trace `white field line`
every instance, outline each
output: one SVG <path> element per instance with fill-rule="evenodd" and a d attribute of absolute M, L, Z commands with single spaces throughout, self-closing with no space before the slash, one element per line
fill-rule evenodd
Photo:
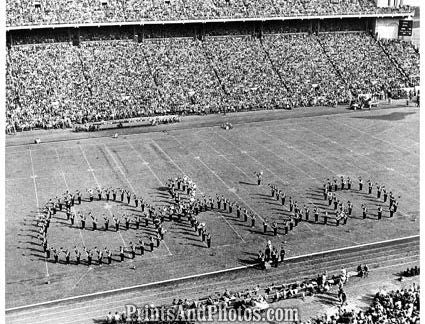
<path fill-rule="evenodd" d="M 247 153 L 242 153 L 242 151 L 232 142 L 227 139 L 221 135 L 217 133 L 214 133 L 217 135 L 227 142 L 233 146 L 243 154 L 249 157 L 264 168 L 266 170 L 270 173 L 276 178 L 281 180 L 283 182 L 285 181 L 278 175 L 254 157 Z M 350 240 L 347 240 L 343 238 L 339 238 L 328 234 L 323 234 L 322 232 L 323 235 L 340 239 L 340 240 L 347 241 L 351 243 L 358 244 L 358 242 Z M 308 201 L 312 205 L 316 207 L 317 207 L 319 211 L 322 207 L 317 206 L 312 200 L 306 197 L 303 198 Z M 300 222 L 303 223 L 307 226 L 310 231 L 318 233 L 317 232 L 317 231 L 312 229 L 308 224 L 307 222 Z M 296 193 L 300 193 L 299 191 L 295 191 Z M 276 155 L 277 157 L 281 159 L 280 157 Z"/>
<path fill-rule="evenodd" d="M 55 148 L 56 157 L 57 157 L 59 164 L 59 170 L 61 174 L 64 181 L 66 187 L 68 191 L 70 190 L 69 186 L 67 182 L 65 174 L 62 169 L 61 164 L 60 157 L 57 148 Z M 83 246 L 85 246 L 85 244 L 81 229 L 82 228 L 78 228 L 80 237 L 82 242 Z"/>
<path fill-rule="evenodd" d="M 132 143 L 127 140 L 126 141 L 131 148 L 136 154 L 138 158 L 142 161 L 143 164 L 147 166 L 151 173 L 156 179 L 159 184 L 164 187 L 165 185 L 161 179 L 159 177 L 153 170 L 148 162 L 145 160 L 144 159 L 138 150 L 134 147 Z M 168 246 L 165 241 L 166 240 L 163 240 L 163 244 L 167 250 L 169 255 L 173 255 L 170 250 Z"/>
<path fill-rule="evenodd" d="M 318 136 L 322 137 L 323 138 L 333 144 L 335 144 L 352 153 L 354 153 L 362 157 L 365 157 L 365 155 L 363 155 L 359 154 L 354 151 L 347 148 L 343 145 L 338 142 L 333 140 L 328 137 L 316 132 L 304 127 L 306 130 L 311 132 Z M 350 161 L 345 161 L 348 163 L 358 169 L 361 170 L 367 174 L 369 172 L 365 169 L 360 167 L 360 165 L 355 165 L 349 162 Z M 419 203 L 419 200 L 413 197 L 408 197 L 411 199 L 418 203 Z M 320 148 L 318 145 L 312 143 L 308 143 L 310 144 Z M 323 150 L 323 148 L 320 149 Z"/>
<path fill-rule="evenodd" d="M 147 166 L 151 173 L 156 179 L 161 186 L 165 186 L 165 185 L 161 179 L 159 177 L 153 170 L 149 163 L 145 160 L 144 159 L 138 150 L 136 150 L 136 149 L 132 143 L 127 140 L 126 141 L 131 148 L 136 154 L 143 164 Z"/>
<path fill-rule="evenodd" d="M 393 170 L 384 164 L 380 162 L 375 160 L 364 154 L 360 154 L 352 150 L 351 151 L 336 141 L 332 140 L 325 136 L 315 131 L 311 130 L 309 131 L 324 138 L 331 140 L 332 143 L 343 147 L 347 150 L 365 159 L 367 159 L 371 161 L 375 164 L 381 165 L 385 170 Z M 408 180 L 413 181 L 417 181 L 402 172 L 398 171 L 394 171 L 395 173 Z"/>
<path fill-rule="evenodd" d="M 364 169 L 359 167 L 358 165 L 355 165 L 347 160 L 345 163 L 351 165 L 355 168 L 362 170 L 367 174 L 367 170 Z M 308 144 L 318 148 L 326 153 L 326 150 L 322 148 L 318 145 L 310 142 L 308 142 Z M 398 213 L 405 217 L 409 217 L 403 212 L 399 211 L 396 213 Z M 322 164 L 315 160 L 315 162 L 323 167 L 327 168 Z M 413 197 L 408 197 L 417 202 L 419 201 Z M 335 194 L 342 199 L 343 197 L 338 194 L 334 193 Z M 382 205 L 385 203 L 381 202 L 383 203 L 379 203 L 378 205 Z M 334 175 L 337 174 L 335 171 L 333 171 Z M 357 209 L 359 209 L 355 206 L 352 206 Z M 395 226 L 394 224 L 390 223 L 391 225 Z M 330 140 L 331 139 L 328 139 L 332 142 L 334 142 Z M 341 145 L 340 145 L 340 146 L 344 147 Z M 369 207 L 368 208 L 371 210 Z"/>
<path fill-rule="evenodd" d="M 185 173 L 171 157 L 159 146 L 160 145 L 153 140 L 152 141 L 161 152 L 166 155 L 171 162 L 179 169 L 182 174 L 186 174 Z M 220 215 L 222 218 L 236 235 L 240 238 L 243 243 L 247 243 L 246 242 L 244 239 L 239 233 L 228 221 L 220 212 Z M 197 184 L 199 191 L 201 187 Z M 180 143 L 177 139 L 174 140 Z M 175 138 L 174 135 L 173 138 Z"/>
<path fill-rule="evenodd" d="M 194 156 L 195 155 L 193 153 L 189 153 L 194 157 L 194 159 L 200 162 L 204 167 L 208 169 L 210 173 L 214 175 L 218 180 L 224 184 L 224 186 L 228 188 L 228 189 L 232 189 L 217 173 L 217 172 L 210 168 L 200 157 Z M 232 193 L 249 208 L 253 213 L 257 215 L 257 217 L 263 221 L 264 221 L 264 218 L 261 217 L 258 212 L 257 212 L 241 197 L 235 192 Z M 178 139 L 173 136 L 172 137 L 180 144 L 178 145 L 182 146 L 182 144 Z"/>
<path fill-rule="evenodd" d="M 339 117 L 351 114 L 360 114 L 364 112 L 349 112 L 340 110 L 342 112 L 334 113 L 328 113 L 323 115 L 305 116 L 295 116 L 291 119 L 281 119 L 277 120 L 275 119 L 243 122 L 237 125 L 248 125 L 276 123 L 278 121 L 282 121 L 291 122 L 291 124 L 297 125 L 300 123 L 294 122 L 299 120 L 322 119 L 328 118 L 330 116 L 335 116 Z M 67 142 L 73 142 L 103 139 L 110 138 L 110 135 L 93 138 L 77 138 L 68 140 Z M 125 136 L 130 138 L 148 134 L 150 133 L 137 133 L 133 134 L 125 134 Z M 378 110 L 378 111 L 382 110 L 389 111 L 399 110 L 403 107 L 392 107 Z M 207 126 L 199 127 L 205 129 L 210 128 L 212 129 L 222 127 L 219 125 L 211 125 Z M 43 142 L 36 145 L 39 147 L 46 145 L 52 145 L 52 142 Z M 7 146 L 6 149 L 12 150 L 21 145 L 14 145 L 12 146 Z M 67 148 L 74 148 L 81 143 L 75 145 L 63 146 L 60 147 Z M 8 154 L 16 154 L 24 152 L 23 150 L 7 153 Z M 95 146 L 96 144 L 86 143 L 82 145 L 88 146 L 91 145 Z M 40 148 L 39 149 L 35 149 L 32 151 L 40 151 L 44 149 Z M 158 133 L 158 131 L 154 131 L 153 134 Z M 175 131 L 174 129 L 169 131 Z"/>
<path fill-rule="evenodd" d="M 130 287 L 123 288 L 79 296 L 65 298 L 63 299 L 46 302 L 25 306 L 6 309 L 6 313 L 12 311 L 40 306 L 46 306 L 53 303 L 76 300 L 83 298 L 118 292 L 124 292 L 127 290 L 152 286 L 186 279 L 201 278 L 205 276 L 213 275 L 245 269 L 247 269 L 255 266 L 255 264 L 251 265 L 248 265 L 222 270 L 215 271 L 207 273 L 166 280 L 157 282 Z M 416 235 L 407 237 L 362 244 L 312 253 L 309 254 L 285 258 L 285 260 L 292 260 L 336 252 L 346 251 L 352 249 L 371 246 L 386 243 L 395 242 L 411 238 L 419 238 L 419 235 Z M 85 306 L 72 308 L 72 312 L 82 309 L 97 307 L 96 305 L 87 305 L 87 302 L 82 301 L 81 304 L 86 304 Z M 133 299 L 134 301 L 134 297 L 114 301 L 112 302 L 102 303 L 103 306 L 119 303 Z M 14 314 L 8 316 L 17 316 L 19 321 L 23 320 L 34 319 L 33 315 L 28 318 L 22 318 L 22 313 Z M 58 308 L 65 308 L 65 312 L 69 310 L 69 305 L 59 305 L 48 308 L 50 310 Z M 63 313 L 62 311 L 58 312 L 54 312 L 39 314 L 36 317 L 44 316 L 48 316 Z M 26 315 L 35 314 L 41 310 L 31 310 L 24 313 Z M 181 289 L 177 289 L 174 291 L 183 291 L 187 289 L 186 287 Z M 158 293 L 154 293 L 143 297 L 148 297 L 154 296 Z M 85 314 L 87 313 L 79 313 L 79 315 Z M 86 314 L 91 314 L 91 311 Z"/>
<path fill-rule="evenodd" d="M 37 189 L 36 178 L 37 177 L 35 174 L 31 148 L 29 146 L 29 152 L 31 164 L 32 176 L 34 188 L 34 190 L 36 201 L 37 211 L 37 215 L 40 215 L 40 207 Z M 48 269 L 47 259 L 48 258 L 44 257 L 46 272 L 46 277 L 49 277 L 50 275 Z"/>
<path fill-rule="evenodd" d="M 208 144 L 208 146 L 218 153 L 217 156 L 221 157 L 226 160 L 230 164 L 240 171 L 242 173 L 248 178 L 250 178 L 250 175 L 249 175 L 243 170 L 228 159 L 225 155 L 226 154 L 222 154 L 213 147 L 212 145 Z M 245 240 L 242 237 L 236 230 L 221 213 L 220 214 L 223 219 L 232 229 L 242 240 L 245 244 Z"/>
<path fill-rule="evenodd" d="M 231 189 L 231 187 L 218 175 L 216 171 L 212 170 L 206 163 L 202 161 L 200 157 L 196 157 L 193 153 L 189 153 L 193 156 L 194 156 L 195 160 L 199 161 L 202 165 L 210 171 L 210 173 L 214 175 L 218 180 L 224 184 L 224 186 L 228 188 L 229 189 Z M 249 208 L 257 217 L 263 221 L 264 221 L 264 218 L 261 217 L 246 201 L 235 192 L 232 193 Z M 182 143 L 174 136 L 172 136 L 179 145 L 183 147 Z"/>
<path fill-rule="evenodd" d="M 88 273 L 89 272 L 94 269 L 91 267 L 89 267 L 89 268 L 79 279 L 74 285 L 71 290 L 71 291 L 77 287 L 77 286 L 81 281 Z"/>
<path fill-rule="evenodd" d="M 296 151 L 303 155 L 308 159 L 319 165 L 323 168 L 328 170 L 331 174 L 336 175 L 337 173 L 332 169 L 324 165 L 318 161 L 307 154 L 292 146 L 289 148 L 285 143 L 285 142 L 280 139 L 277 139 L 281 142 L 289 149 L 295 150 Z M 311 176 L 310 174 L 299 167 L 288 161 L 286 161 L 287 163 L 295 168 L 296 168 L 302 172 L 306 175 L 309 176 L 319 184 L 323 184 L 323 181 L 322 183 L 316 178 Z M 264 149 L 270 152 L 277 157 L 283 160 L 280 156 L 276 154 L 272 151 L 266 147 L 264 147 Z M 264 134 L 270 137 L 275 137 L 262 130 L 260 131 L 264 133 Z M 334 192 L 335 195 L 341 199 L 343 199 L 344 198 L 338 194 L 340 193 Z M 358 209 L 356 210 L 361 210 L 361 208 L 353 204 L 353 208 Z"/>
<path fill-rule="evenodd" d="M 72 319 L 71 321 L 61 322 L 63 324 L 88 323 L 89 322 L 91 323 L 94 316 L 105 317 L 107 312 L 109 308 L 107 309 L 98 309 L 95 304 L 93 307 L 97 309 L 91 311 L 79 313 L 77 316 L 87 315 L 87 317 L 83 319 Z M 382 267 L 373 268 L 368 271 L 372 272 L 378 271 L 380 270 L 403 266 L 410 264 L 416 263 L 419 261 L 409 261 L 407 262 L 401 262 L 394 264 Z M 68 318 L 71 316 L 63 316 L 61 317 L 55 317 L 54 320 L 48 319 L 46 321 L 42 321 L 30 322 L 33 324 L 39 324 L 48 323 L 52 320 L 55 324 L 57 319 Z M 130 300 L 132 299 L 124 299 L 116 302 L 117 306 L 122 307 L 124 301 Z M 157 302 L 162 300 L 166 300 L 169 298 L 167 297 L 156 298 Z M 356 286 L 361 287 L 370 285 L 370 283 L 366 283 L 362 284 Z M 177 291 L 184 291 L 187 289 L 185 288 L 174 290 Z M 212 283 L 205 286 L 208 287 L 216 284 L 217 283 Z M 18 323 L 22 320 L 18 318 L 18 321 L 13 323 Z M 145 297 L 156 296 L 154 295 L 149 295 Z M 76 309 L 72 309 L 73 312 Z M 47 315 L 53 315 L 52 313 Z M 31 320 L 29 318 L 25 320 Z M 45 315 L 41 314 L 43 316 Z"/>
<path fill-rule="evenodd" d="M 81 145 L 79 145 L 79 147 L 86 162 L 93 177 L 98 188 L 100 189 L 102 188 L 94 172 L 94 170 L 91 165 L 87 158 L 87 157 Z M 118 229 L 118 233 L 123 243 L 124 247 L 126 247 L 125 241 L 124 240 L 122 236 L 120 231 Z M 113 217 L 112 212 L 109 208 L 108 210 L 109 214 Z"/>
<path fill-rule="evenodd" d="M 387 144 L 392 146 L 395 147 L 401 151 L 404 151 L 410 154 L 413 154 L 419 157 L 419 154 L 413 152 L 403 147 L 385 140 L 377 137 L 371 134 L 359 129 L 353 127 L 345 123 L 341 122 L 339 123 L 353 130 L 366 135 L 366 136 L 370 137 Z"/>

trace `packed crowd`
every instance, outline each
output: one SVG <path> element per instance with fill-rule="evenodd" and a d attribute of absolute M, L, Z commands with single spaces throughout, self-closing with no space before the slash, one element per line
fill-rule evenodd
<path fill-rule="evenodd" d="M 403 11 L 407 13 L 411 9 L 407 6 L 392 8 L 378 8 L 374 0 L 346 0 L 342 1 L 322 0 L 231 0 L 208 0 L 204 1 L 182 0 L 165 1 L 161 0 L 132 0 L 128 1 L 110 0 L 100 0 L 96 1 L 86 0 L 40 0 L 28 1 L 10 0 L 6 4 L 8 26 L 19 26 L 32 25 L 102 23 L 146 20 L 151 21 L 166 21 L 204 19 L 237 18 L 244 18 L 311 15 L 309 16 L 382 13 Z"/>
<path fill-rule="evenodd" d="M 325 54 L 319 43 L 315 40 L 315 36 L 306 34 L 277 34 L 264 37 L 263 42 L 265 49 L 269 54 L 272 61 L 287 88 L 294 106 L 335 105 L 339 103 L 344 103 L 348 97 L 347 87 L 343 81 L 332 67 L 328 57 Z"/>
<path fill-rule="evenodd" d="M 411 42 L 404 41 L 396 39 L 391 40 L 380 40 L 380 42 L 383 47 L 385 51 L 396 63 L 409 77 L 413 86 L 419 86 L 420 82 L 419 69 L 420 64 L 420 60 L 419 51 L 413 46 Z"/>
<path fill-rule="evenodd" d="M 90 41 L 82 42 L 80 46 L 72 46 L 67 43 L 49 43 L 13 46 L 7 51 L 6 92 L 7 103 L 6 118 L 6 131 L 10 133 L 37 128 L 66 128 L 92 122 L 128 118 L 175 114 L 198 114 L 260 109 L 289 108 L 303 106 L 326 105 L 330 106 L 349 102 L 351 94 L 364 93 L 381 94 L 396 91 L 409 85 L 409 78 L 400 72 L 373 38 L 364 33 L 329 33 L 318 36 L 305 34 L 289 35 L 265 35 L 260 39 L 250 36 L 210 36 L 201 41 L 193 38 L 175 38 L 146 40 L 140 44 L 129 40 Z M 408 46 L 403 46 L 407 54 L 398 60 L 407 74 L 415 78 L 419 74 L 418 54 L 413 55 Z"/>
<path fill-rule="evenodd" d="M 270 109 L 282 107 L 282 99 L 287 97 L 287 91 L 272 66 L 258 39 L 253 38 L 250 36 L 235 36 L 233 37 L 207 37 L 204 42 L 204 46 L 206 54 L 211 64 L 223 86 L 225 91 L 229 98 L 228 106 L 230 111 L 237 111 L 247 109 Z"/>
<path fill-rule="evenodd" d="M 224 309 L 239 308 L 249 308 L 253 307 L 265 309 L 274 303 L 287 299 L 303 299 L 307 296 L 312 296 L 316 294 L 323 294 L 332 293 L 331 289 L 337 289 L 337 294 L 339 301 L 342 305 L 346 304 L 347 298 L 344 288 L 348 282 L 349 274 L 344 267 L 338 273 L 331 275 L 326 271 L 317 275 L 316 277 L 297 282 L 284 284 L 276 283 L 272 283 L 266 286 L 262 287 L 258 285 L 242 290 L 233 291 L 226 288 L 224 292 L 219 292 L 197 299 L 174 299 L 171 304 L 163 306 L 167 309 L 181 315 L 186 319 L 190 318 L 191 311 L 198 309 L 202 309 L 202 306 L 218 306 Z M 128 318 L 126 312 L 111 312 L 106 316 L 105 323 L 140 323 L 147 320 L 155 320 L 154 313 L 147 308 L 145 312 L 135 313 L 133 317 Z M 368 270 L 367 265 L 358 265 L 361 270 L 357 275 L 363 278 L 367 276 Z M 205 308 L 206 313 L 209 308 Z"/>
<path fill-rule="evenodd" d="M 375 39 L 364 33 L 345 33 L 341 34 L 331 33 L 328 33 L 319 35 L 319 40 L 325 52 L 331 60 L 333 64 L 351 92 L 355 94 L 369 93 L 376 96 L 383 91 L 401 88 L 409 86 L 408 79 L 398 71 L 395 65 L 391 63 L 388 57 L 378 44 Z"/>
<path fill-rule="evenodd" d="M 420 307 L 419 303 L 420 299 L 420 287 L 414 283 L 411 287 L 389 292 L 383 290 L 377 293 L 370 308 L 365 311 L 356 312 L 354 311 L 348 311 L 343 308 L 340 308 L 338 313 L 327 318 L 315 319 L 314 324 L 352 323 L 365 323 L 369 324 L 382 323 L 401 323 L 408 324 L 419 323 L 420 317 L 419 311 Z"/>

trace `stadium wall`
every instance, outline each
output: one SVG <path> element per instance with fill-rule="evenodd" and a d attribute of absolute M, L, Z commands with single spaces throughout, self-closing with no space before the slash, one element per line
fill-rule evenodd
<path fill-rule="evenodd" d="M 384 18 L 378 18 L 376 19 L 375 28 L 375 34 L 377 34 L 378 38 L 381 39 L 394 39 L 398 38 L 398 31 L 399 21 L 398 19 Z"/>
<path fill-rule="evenodd" d="M 183 24 L 132 25 L 118 26 L 86 26 L 77 28 L 73 27 L 18 30 L 9 30 L 7 33 L 7 43 L 8 47 L 15 45 L 60 42 L 71 42 L 76 46 L 82 41 L 117 39 L 125 39 L 140 42 L 148 38 L 181 37 L 195 37 L 201 39 L 206 36 L 245 35 L 250 35 L 258 37 L 263 34 L 284 33 L 311 33 L 357 31 L 362 31 L 373 32 L 373 28 L 375 23 L 375 18 L 368 17 L 366 18 L 347 18 L 343 19 L 337 18 L 322 19 L 270 21 L 251 21 L 241 22 L 237 21 Z"/>

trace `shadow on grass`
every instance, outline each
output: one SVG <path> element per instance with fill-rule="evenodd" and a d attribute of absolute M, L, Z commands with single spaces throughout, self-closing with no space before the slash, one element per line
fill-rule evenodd
<path fill-rule="evenodd" d="M 257 186 L 257 183 L 252 183 L 243 181 L 239 181 L 239 184 L 249 185 L 252 186 Z"/>

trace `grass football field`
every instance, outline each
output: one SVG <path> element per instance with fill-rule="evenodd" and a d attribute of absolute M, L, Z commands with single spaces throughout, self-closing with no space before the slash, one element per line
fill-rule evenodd
<path fill-rule="evenodd" d="M 175 128 L 163 126 L 163 132 L 129 132 L 118 137 L 82 138 L 36 145 L 6 145 L 6 308 L 14 307 L 113 289 L 187 276 L 250 264 L 269 239 L 274 244 L 284 243 L 288 257 L 343 247 L 419 234 L 419 110 L 413 106 L 372 111 L 349 112 L 342 108 L 338 114 L 318 110 L 317 114 L 289 118 L 254 121 L 261 111 L 248 116 L 248 123 L 235 123 L 233 129 L 228 131 L 216 126 Z M 158 206 L 169 204 L 170 198 L 164 186 L 168 178 L 183 175 L 191 177 L 202 193 L 214 197 L 217 193 L 247 208 L 257 215 L 256 227 L 237 218 L 235 211 L 231 214 L 215 210 L 201 213 L 199 218 L 212 234 L 212 246 L 209 250 L 186 222 L 166 221 L 167 236 L 159 248 L 120 263 L 116 255 L 111 265 L 93 266 L 46 262 L 38 243 L 34 220 L 39 207 L 67 190 L 84 192 L 88 188 L 102 187 L 127 188 Z M 345 226 L 328 225 L 302 222 L 287 235 L 283 235 L 282 224 L 291 215 L 287 202 L 285 207 L 271 198 L 268 183 L 274 183 L 302 206 L 332 211 L 322 197 L 322 186 L 325 179 L 342 176 L 353 178 L 353 190 L 338 193 L 338 198 L 345 202 L 349 200 L 354 204 L 354 213 Z M 148 237 L 153 231 L 152 227 L 137 230 L 103 231 L 82 230 L 70 226 L 64 213 L 57 212 L 48 231 L 49 244 L 57 248 L 90 247 L 108 247 L 116 252 L 120 246 Z M 378 202 L 375 187 L 372 196 L 358 192 L 358 176 L 383 185 L 394 192 L 399 201 L 399 210 L 392 220 L 386 210 L 381 221 L 376 220 Z M 141 213 L 133 205 L 102 201 L 84 202 L 75 208 L 86 213 L 91 212 L 101 218 L 103 214 Z M 275 220 L 280 227 L 278 236 L 263 233 L 262 219 L 267 219 L 270 225 Z M 258 187 L 253 172 L 264 171 L 264 184 Z M 366 203 L 371 213 L 366 220 L 362 220 L 360 205 Z"/>

